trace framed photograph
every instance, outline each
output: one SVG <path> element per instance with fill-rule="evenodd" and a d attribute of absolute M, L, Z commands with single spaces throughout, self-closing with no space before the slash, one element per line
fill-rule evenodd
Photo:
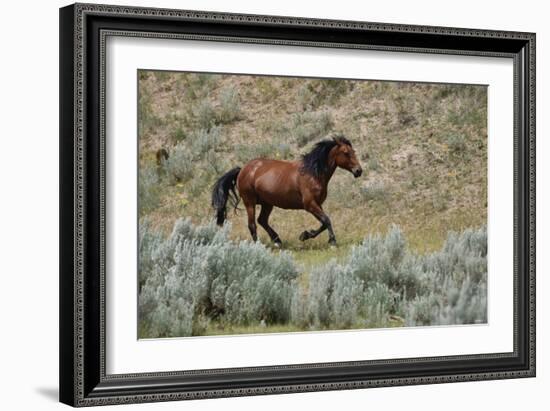
<path fill-rule="evenodd" d="M 535 377 L 535 34 L 530 33 L 81 4 L 60 9 L 60 401 L 75 406 L 82 406 L 528 377 Z"/>

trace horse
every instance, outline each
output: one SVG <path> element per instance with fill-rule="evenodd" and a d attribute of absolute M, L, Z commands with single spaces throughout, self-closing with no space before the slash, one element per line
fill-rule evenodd
<path fill-rule="evenodd" d="M 276 247 L 281 247 L 282 243 L 278 234 L 269 224 L 269 217 L 274 207 L 296 210 L 305 210 L 314 216 L 321 224 L 320 228 L 302 232 L 299 238 L 302 242 L 315 237 L 327 229 L 329 234 L 329 245 L 336 246 L 336 239 L 330 218 L 321 207 L 327 196 L 328 184 L 336 169 L 340 168 L 351 172 L 356 179 L 362 175 L 362 168 L 350 141 L 343 134 L 320 141 L 298 161 L 286 161 L 262 158 L 253 159 L 241 167 L 235 167 L 220 177 L 213 186 L 212 195 L 212 205 L 216 212 L 216 221 L 219 226 L 223 225 L 227 215 L 227 202 L 231 199 L 236 210 L 240 197 L 243 201 L 248 216 L 248 228 L 253 240 L 257 242 L 257 230 L 255 216 L 257 204 L 261 206 L 258 222 L 265 230 Z"/>

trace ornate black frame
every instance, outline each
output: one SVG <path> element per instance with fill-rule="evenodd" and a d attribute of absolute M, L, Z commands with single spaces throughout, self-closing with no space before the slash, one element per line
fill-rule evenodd
<path fill-rule="evenodd" d="M 528 33 L 297 18 L 82 4 L 60 8 L 60 401 L 75 406 L 81 406 L 312 391 L 526 377 L 535 377 L 535 34 Z M 128 375 L 106 375 L 105 368 L 104 235 L 105 231 L 104 186 L 104 136 L 105 38 L 111 35 L 175 38 L 348 48 L 359 48 L 392 51 L 476 55 L 514 58 L 514 352 L 463 356 L 365 361 L 197 371 L 192 370 Z"/>

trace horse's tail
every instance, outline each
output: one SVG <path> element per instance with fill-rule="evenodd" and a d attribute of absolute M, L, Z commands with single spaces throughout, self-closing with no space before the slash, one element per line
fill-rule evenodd
<path fill-rule="evenodd" d="M 237 177 L 242 168 L 238 167 L 235 167 L 220 177 L 215 184 L 212 191 L 212 206 L 216 211 L 216 219 L 217 225 L 222 226 L 226 218 L 226 208 L 228 200 L 231 198 L 234 208 L 236 209 L 239 201 L 239 197 L 235 189 L 236 185 Z"/>

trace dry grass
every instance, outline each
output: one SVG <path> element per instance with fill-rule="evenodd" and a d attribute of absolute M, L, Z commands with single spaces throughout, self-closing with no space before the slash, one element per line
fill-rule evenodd
<path fill-rule="evenodd" d="M 335 250 L 328 247 L 326 233 L 303 244 L 297 239 L 301 231 L 319 226 L 317 221 L 303 211 L 274 210 L 270 223 L 280 234 L 285 248 L 290 250 L 306 272 L 315 264 L 346 255 L 350 246 L 359 242 L 368 234 L 386 232 L 391 223 L 400 226 L 414 251 L 424 253 L 439 249 L 450 230 L 458 231 L 487 224 L 487 96 L 485 87 L 366 81 L 344 81 L 248 76 L 215 75 L 141 71 L 139 77 L 140 103 L 140 167 L 155 167 L 155 150 L 162 148 L 172 149 L 178 142 L 195 146 L 190 140 L 202 129 L 220 127 L 220 141 L 214 149 L 194 160 L 192 177 L 186 181 L 174 182 L 161 178 L 157 207 L 146 213 L 152 225 L 168 232 L 178 217 L 190 217 L 197 225 L 214 217 L 210 205 L 210 187 L 222 172 L 237 165 L 242 166 L 246 156 L 263 155 L 275 158 L 296 159 L 310 148 L 312 143 L 334 131 L 343 132 L 352 141 L 365 170 L 364 177 L 356 180 L 346 171 L 338 170 L 329 186 L 329 195 L 324 206 L 332 221 L 339 245 Z M 233 225 L 232 237 L 249 239 L 245 211 L 228 212 Z M 267 243 L 268 237 L 259 226 L 260 241 Z"/>

